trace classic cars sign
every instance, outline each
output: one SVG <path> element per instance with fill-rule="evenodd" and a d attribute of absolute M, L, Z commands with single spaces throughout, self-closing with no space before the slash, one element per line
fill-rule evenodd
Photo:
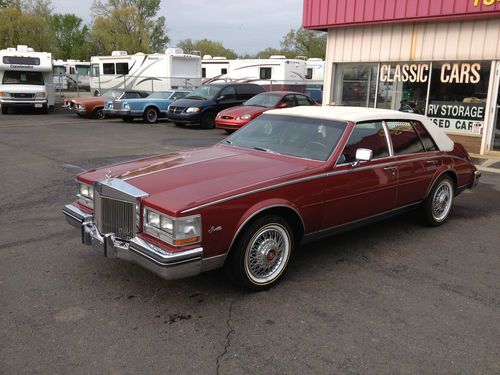
<path fill-rule="evenodd" d="M 447 132 L 454 132 L 474 134 L 481 134 L 484 123 L 485 109 L 485 103 L 479 103 L 445 102 L 436 101 L 429 104 L 427 115 L 435 124 Z"/>

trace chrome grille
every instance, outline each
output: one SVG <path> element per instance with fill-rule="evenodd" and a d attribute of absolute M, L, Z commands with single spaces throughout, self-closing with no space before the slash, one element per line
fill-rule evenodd
<path fill-rule="evenodd" d="M 99 209 L 99 215 L 96 219 L 99 231 L 103 234 L 113 233 L 117 237 L 123 239 L 128 240 L 134 237 L 135 219 L 135 206 L 133 203 L 101 196 L 98 203 Z"/>
<path fill-rule="evenodd" d="M 31 99 L 35 97 L 35 94 L 31 93 L 11 93 L 11 95 L 13 98 L 20 99 Z"/>
<path fill-rule="evenodd" d="M 168 112 L 171 113 L 175 114 L 179 114 L 183 112 L 186 108 L 187 107 L 182 107 L 174 106 L 170 105 Z"/>
<path fill-rule="evenodd" d="M 120 101 L 113 101 L 113 109 L 120 110 L 122 109 L 122 102 Z"/>

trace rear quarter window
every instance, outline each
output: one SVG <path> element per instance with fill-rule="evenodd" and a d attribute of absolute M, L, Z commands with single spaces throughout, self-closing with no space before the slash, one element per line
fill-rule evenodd
<path fill-rule="evenodd" d="M 412 124 L 420 138 L 427 152 L 428 151 L 438 151 L 438 149 L 434 141 L 431 136 L 428 132 L 423 124 L 417 121 L 413 121 Z"/>

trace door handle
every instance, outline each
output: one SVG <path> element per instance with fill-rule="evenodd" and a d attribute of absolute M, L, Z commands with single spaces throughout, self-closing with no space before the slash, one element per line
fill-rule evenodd
<path fill-rule="evenodd" d="M 387 171 L 395 171 L 399 168 L 395 167 L 384 167 L 383 169 Z"/>
<path fill-rule="evenodd" d="M 438 163 L 438 161 L 434 160 L 427 160 L 426 163 L 432 165 L 437 165 Z"/>

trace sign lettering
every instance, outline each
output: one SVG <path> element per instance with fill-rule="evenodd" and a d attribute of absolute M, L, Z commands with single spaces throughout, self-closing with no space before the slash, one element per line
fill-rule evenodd
<path fill-rule="evenodd" d="M 485 103 L 441 102 L 437 101 L 428 105 L 428 117 L 439 127 L 448 132 L 455 132 L 477 134 L 481 134 L 484 125 L 485 107 Z"/>
<path fill-rule="evenodd" d="M 474 6 L 476 7 L 480 6 L 481 1 L 484 6 L 492 6 L 496 3 L 494 2 L 499 2 L 500 4 L 500 0 L 481 0 L 483 1 L 478 0 L 474 0 Z"/>
<path fill-rule="evenodd" d="M 398 82 L 424 83 L 429 80 L 429 64 L 423 64 L 398 64 L 394 65 L 386 64 L 382 64 L 380 68 L 380 81 L 389 83 Z M 444 63 L 441 68 L 440 77 L 441 83 L 463 83 L 467 84 L 470 83 L 475 84 L 479 82 L 481 78 L 480 74 L 481 66 L 479 63 L 452 63 L 454 64 Z"/>

